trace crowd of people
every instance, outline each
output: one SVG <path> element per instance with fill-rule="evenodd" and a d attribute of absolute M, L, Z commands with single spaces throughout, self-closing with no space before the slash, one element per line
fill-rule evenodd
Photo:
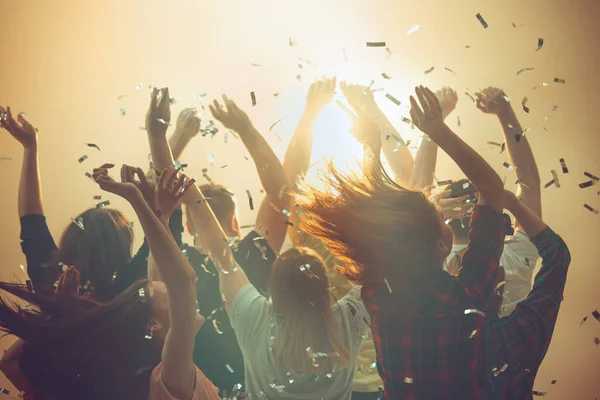
<path fill-rule="evenodd" d="M 57 244 L 50 232 L 44 212 L 38 157 L 37 129 L 21 114 L 0 108 L 1 126 L 24 147 L 18 199 L 22 246 L 30 279 L 24 284 L 0 282 L 0 330 L 18 338 L 0 362 L 0 369 L 26 399 L 195 399 L 437 399 L 531 399 L 534 379 L 551 341 L 570 262 L 568 247 L 542 220 L 540 180 L 532 149 L 503 90 L 491 87 L 478 93 L 476 108 L 499 119 L 508 156 L 520 182 L 516 193 L 509 192 L 493 168 L 443 122 L 456 106 L 459 97 L 450 87 L 435 92 L 419 85 L 410 99 L 412 124 L 424 134 L 414 159 L 397 129 L 378 106 L 369 88 L 332 79 L 313 82 L 307 94 L 306 107 L 281 163 L 243 109 L 227 97 L 208 106 L 214 118 L 240 137 L 254 162 L 264 191 L 252 232 L 242 236 L 235 193 L 214 182 L 199 185 L 184 173 L 177 159 L 202 128 L 195 109 L 184 109 L 176 120 L 174 133 L 166 139 L 172 116 L 169 88 L 153 89 L 145 123 L 151 155 L 150 171 L 122 164 L 119 178 L 113 178 L 115 164 L 100 165 L 91 176 L 101 189 L 129 201 L 146 235 L 142 246 L 134 253 L 132 224 L 122 211 L 106 207 L 90 208 L 68 222 Z M 311 158 L 314 122 L 338 86 L 353 110 L 352 136 L 364 146 L 361 172 L 345 174 L 329 163 L 323 174 L 324 189 L 304 181 Z M 436 183 L 435 174 L 438 146 L 450 156 L 467 178 Z M 193 236 L 193 243 L 182 243 L 185 229 Z M 382 166 L 381 153 L 390 165 L 391 174 Z M 539 258 L 543 264 L 534 279 L 533 272 Z"/>

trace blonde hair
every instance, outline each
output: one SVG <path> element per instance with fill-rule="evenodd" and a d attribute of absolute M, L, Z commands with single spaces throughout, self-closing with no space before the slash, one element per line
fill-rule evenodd
<path fill-rule="evenodd" d="M 329 293 L 329 281 L 321 257 L 311 249 L 299 247 L 288 250 L 280 255 L 273 265 L 270 277 L 269 286 L 274 311 L 282 318 L 282 334 L 277 336 L 273 344 L 273 353 L 277 368 L 287 368 L 298 373 L 326 373 L 345 368 L 351 353 L 342 342 L 339 329 L 331 309 L 331 301 Z M 312 353 L 327 353 L 327 357 L 310 358 Z"/>
<path fill-rule="evenodd" d="M 408 189 L 397 184 L 384 173 L 381 163 L 363 167 L 362 176 L 356 174 L 342 175 L 330 162 L 322 179 L 326 187 L 322 191 L 306 184 L 300 185 L 296 199 L 304 215 L 300 222 L 301 230 L 320 239 L 341 263 L 335 267 L 353 283 L 361 285 L 381 283 L 384 278 L 406 285 L 432 269 L 442 267 L 436 251 L 437 241 L 441 235 L 440 215 L 434 206 L 421 191 Z"/>

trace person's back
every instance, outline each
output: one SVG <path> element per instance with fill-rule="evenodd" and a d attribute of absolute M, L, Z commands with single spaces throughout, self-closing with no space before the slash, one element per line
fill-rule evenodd
<path fill-rule="evenodd" d="M 251 285 L 247 285 L 239 291 L 230 307 L 231 321 L 244 356 L 246 372 L 246 390 L 249 395 L 274 399 L 350 399 L 355 359 L 362 343 L 362 338 L 368 328 L 368 316 L 364 306 L 358 298 L 360 289 L 356 287 L 331 306 L 327 277 L 315 254 L 310 256 L 312 261 L 296 265 L 293 259 L 290 265 L 288 255 L 297 260 L 302 258 L 297 249 L 292 249 L 280 256 L 284 261 L 279 260 L 274 264 L 270 286 L 273 299 L 271 303 Z M 305 294 L 303 302 L 296 298 L 301 293 Z M 313 290 L 306 290 L 308 286 L 314 286 Z M 288 271 L 279 274 L 282 269 Z M 291 309 L 284 304 L 290 304 Z"/>

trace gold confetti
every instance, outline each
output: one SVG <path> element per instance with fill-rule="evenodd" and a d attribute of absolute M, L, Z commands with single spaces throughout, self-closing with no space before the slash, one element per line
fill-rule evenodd
<path fill-rule="evenodd" d="M 435 67 L 436 66 L 432 66 L 432 67 L 428 69 L 425 72 L 424 70 L 424 74 L 428 74 L 434 71 Z"/>
<path fill-rule="evenodd" d="M 535 69 L 531 67 L 526 67 L 528 68 L 523 68 L 518 71 L 517 71 L 516 75 L 520 75 L 522 73 L 526 71 L 531 71 Z"/>
<path fill-rule="evenodd" d="M 269 131 L 272 131 L 273 128 L 284 119 L 280 119 L 276 121 L 269 127 Z"/>
<path fill-rule="evenodd" d="M 257 103 L 255 93 L 253 90 L 250 94 L 251 98 L 252 105 L 253 107 L 256 106 Z"/>
<path fill-rule="evenodd" d="M 386 47 L 386 43 L 384 42 L 366 42 L 366 46 L 369 47 Z"/>

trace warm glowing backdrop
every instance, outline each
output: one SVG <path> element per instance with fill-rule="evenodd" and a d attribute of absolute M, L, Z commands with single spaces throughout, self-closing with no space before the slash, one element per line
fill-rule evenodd
<path fill-rule="evenodd" d="M 305 91 L 315 76 L 332 75 L 383 88 L 378 101 L 407 137 L 416 143 L 418 134 L 400 121 L 410 89 L 416 84 L 455 86 L 461 98 L 450 125 L 493 164 L 512 188 L 514 174 L 501 166 L 507 157 L 485 143 L 503 140 L 496 120 L 477 111 L 465 92 L 492 85 L 503 87 L 513 100 L 537 158 L 543 183 L 551 179 L 550 169 L 560 170 L 558 158 L 565 157 L 571 173 L 560 176 L 562 187 L 543 190 L 544 217 L 567 240 L 574 260 L 552 346 L 540 371 L 534 388 L 548 393 L 546 399 L 591 399 L 599 395 L 600 346 L 594 345 L 594 337 L 600 337 L 600 323 L 591 318 L 580 328 L 582 318 L 600 305 L 598 282 L 600 278 L 600 216 L 583 209 L 584 202 L 600 210 L 600 185 L 580 190 L 584 170 L 600 176 L 600 137 L 597 126 L 600 85 L 598 3 L 593 0 L 418 1 L 242 0 L 141 0 L 92 2 L 69 0 L 0 0 L 0 45 L 2 52 L 0 75 L 0 103 L 24 111 L 39 130 L 45 212 L 56 239 L 71 217 L 94 204 L 93 196 L 101 192 L 83 174 L 105 161 L 146 166 L 148 147 L 141 127 L 148 100 L 147 85 L 168 86 L 177 101 L 172 111 L 200 103 L 225 91 L 247 110 L 279 155 L 283 153 L 302 110 Z M 244 159 L 241 142 L 230 137 L 225 144 L 222 132 L 213 138 L 196 138 L 181 160 L 190 164 L 187 172 L 201 180 L 201 168 L 209 168 L 209 176 L 240 194 L 242 224 L 253 223 L 254 215 L 246 205 L 244 190 L 251 189 L 255 204 L 260 200 L 259 183 L 252 162 Z M 22 148 L 4 132 L 0 132 L 0 156 L 14 159 L 0 161 L 2 241 L 0 252 L 1 279 L 26 278 L 18 266 L 24 262 L 18 240 L 17 193 Z M 332 156 L 338 161 L 361 154 L 359 146 L 345 133 L 349 120 L 339 108 L 332 104 L 319 121 L 313 157 Z M 448 179 L 460 176 L 457 168 L 441 153 L 437 178 Z M 390 58 L 384 48 L 366 48 L 366 41 L 386 41 L 394 56 Z M 388 91 L 404 103 L 398 108 L 382 96 Z M 527 94 L 531 113 L 526 116 L 518 103 Z M 103 198 L 132 213 L 123 201 L 103 194 Z M 486 31 L 474 16 L 479 11 L 490 26 Z M 255 91 L 258 104 L 251 109 L 249 92 Z M 99 144 L 101 152 L 85 147 L 86 141 Z M 406 31 L 418 23 L 422 28 L 409 36 Z M 544 48 L 536 52 L 538 38 L 544 38 Z M 515 72 L 524 67 L 536 68 L 517 76 Z M 555 77 L 566 79 L 566 85 L 553 83 Z M 535 90 L 531 89 L 544 81 L 550 86 Z M 198 100 L 192 95 L 206 93 L 210 97 Z M 90 157 L 80 165 L 77 161 L 84 153 Z M 383 71 L 393 78 L 389 82 L 380 77 Z M 271 133 L 268 126 L 283 117 Z M 214 165 L 209 165 L 208 155 L 214 154 Z M 5 337 L 0 345 L 6 346 L 11 340 Z M 290 37 L 298 46 L 289 47 Z M 137 227 L 138 245 L 142 234 Z M 142 81 L 142 90 L 133 88 Z"/>

